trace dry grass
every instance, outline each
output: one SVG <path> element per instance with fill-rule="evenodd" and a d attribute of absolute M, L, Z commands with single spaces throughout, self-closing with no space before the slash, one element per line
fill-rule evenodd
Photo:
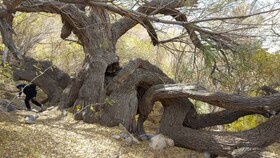
<path fill-rule="evenodd" d="M 54 109 L 39 113 L 35 113 L 39 116 L 36 124 L 29 125 L 24 123 L 24 117 L 29 113 L 36 114 L 33 112 L 21 111 L 21 110 L 11 113 L 6 113 L 0 112 L 0 157 L 4 157 L 15 158 L 19 157 L 32 158 L 59 158 L 72 157 L 70 158 L 105 157 L 112 158 L 116 157 L 125 158 L 141 158 L 143 157 L 148 158 L 152 157 L 159 158 L 181 158 L 196 157 L 198 158 L 203 157 L 203 154 L 182 148 L 174 147 L 169 147 L 161 151 L 156 151 L 148 147 L 148 142 L 143 142 L 139 145 L 133 145 L 132 147 L 128 147 L 123 140 L 114 140 L 111 135 L 118 134 L 121 132 L 117 127 L 111 128 L 105 127 L 95 124 L 88 124 L 78 121 L 73 120 L 73 116 L 69 114 L 66 116 L 62 116 L 61 111 Z"/>

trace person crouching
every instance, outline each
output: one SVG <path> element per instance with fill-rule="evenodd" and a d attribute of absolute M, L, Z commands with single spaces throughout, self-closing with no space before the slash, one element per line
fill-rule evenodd
<path fill-rule="evenodd" d="M 39 103 L 36 99 L 37 92 L 36 89 L 36 85 L 34 84 L 30 84 L 28 85 L 24 84 L 20 84 L 16 86 L 20 91 L 18 96 L 20 97 L 22 93 L 22 92 L 26 95 L 25 99 L 25 103 L 26 109 L 27 111 L 31 111 L 31 107 L 29 102 L 31 99 L 31 102 L 38 106 L 39 107 L 40 107 L 39 113 L 40 112 L 44 111 L 43 110 L 43 105 Z"/>

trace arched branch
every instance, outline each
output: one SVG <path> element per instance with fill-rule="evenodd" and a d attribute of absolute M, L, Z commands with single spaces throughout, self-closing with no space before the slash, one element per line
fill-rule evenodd
<path fill-rule="evenodd" d="M 159 44 L 158 37 L 154 27 L 153 26 L 150 21 L 146 20 L 147 19 L 142 19 L 143 23 L 140 22 L 141 25 L 142 23 L 142 25 L 147 31 L 151 39 L 153 45 L 155 46 Z"/>
<path fill-rule="evenodd" d="M 201 101 L 217 106 L 228 109 L 247 111 L 258 113 L 264 113 L 268 112 L 279 111 L 280 107 L 280 98 L 278 94 L 260 97 L 251 97 L 249 98 L 244 96 L 231 94 L 227 94 L 218 92 L 210 92 L 204 89 L 199 86 L 193 85 L 174 84 L 166 85 L 157 85 L 150 88 L 146 93 L 143 102 L 140 104 L 145 106 L 152 105 L 154 101 L 161 99 L 172 98 L 178 98 L 183 97 L 195 99 Z"/>
<path fill-rule="evenodd" d="M 79 39 L 83 42 L 89 41 L 88 40 L 86 35 L 87 33 L 87 29 L 83 29 L 89 26 L 91 26 L 92 22 L 90 18 L 86 16 L 85 12 L 84 11 L 79 5 L 63 3 L 64 2 L 52 1 L 45 2 L 37 1 L 33 1 L 32 4 L 26 3 L 22 3 L 19 7 L 15 8 L 15 11 L 28 12 L 43 12 L 57 14 L 61 15 L 63 25 L 61 33 L 61 38 L 64 39 L 68 37 L 71 33 L 72 32 L 77 35 Z"/>
<path fill-rule="evenodd" d="M 192 106 L 185 119 L 183 125 L 187 127 L 189 127 L 193 129 L 197 129 L 214 126 L 218 125 L 222 125 L 231 123 L 237 120 L 241 117 L 245 116 L 256 113 L 248 111 L 232 110 L 225 110 L 217 112 L 206 114 L 197 114 L 197 113 L 194 108 L 194 106 Z"/>

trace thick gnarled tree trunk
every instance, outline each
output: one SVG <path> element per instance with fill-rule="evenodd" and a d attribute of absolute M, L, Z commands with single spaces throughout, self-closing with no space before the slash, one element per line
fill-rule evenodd
<path fill-rule="evenodd" d="M 136 129 L 135 123 L 136 123 L 135 117 L 137 113 L 139 100 L 142 97 L 143 93 L 141 90 L 147 90 L 150 86 L 165 83 L 172 83 L 172 80 L 165 75 L 161 70 L 147 62 L 140 59 L 130 62 L 126 67 L 121 70 L 115 78 L 108 84 L 107 89 L 107 93 L 109 102 L 112 102 L 112 105 L 107 104 L 107 108 L 101 118 L 101 123 L 106 125 L 113 126 L 117 125 L 118 123 L 122 123 L 127 129 L 131 131 L 135 131 Z"/>
<path fill-rule="evenodd" d="M 75 93 L 74 98 L 76 98 L 75 107 L 81 107 L 81 109 L 85 109 L 75 118 L 83 119 L 84 121 L 89 123 L 100 122 L 99 117 L 99 111 L 95 111 L 96 107 L 105 104 L 105 72 L 109 64 L 119 61 L 115 53 L 115 43 L 112 42 L 112 34 L 110 28 L 110 21 L 109 16 L 106 10 L 99 8 L 91 7 L 90 16 L 87 16 L 83 14 L 77 14 L 83 18 L 80 22 L 80 26 L 88 29 L 81 29 L 73 28 L 73 32 L 79 37 L 79 39 L 83 45 L 86 56 L 85 62 L 83 68 L 83 73 L 79 73 L 78 79 L 81 79 L 78 84 L 80 88 L 77 88 L 77 86 L 73 86 L 72 94 Z M 66 20 L 69 18 L 69 15 L 61 17 Z M 73 18 L 76 14 L 72 14 Z M 71 21 L 67 21 L 71 24 L 72 18 Z M 75 100 L 71 97 L 70 100 Z M 74 92 L 78 90 L 78 93 Z M 70 5 L 69 9 L 72 8 Z M 77 85 L 77 83 L 74 84 Z"/>

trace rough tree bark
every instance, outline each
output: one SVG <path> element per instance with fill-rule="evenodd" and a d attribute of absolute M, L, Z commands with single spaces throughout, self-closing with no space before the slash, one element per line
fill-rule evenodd
<path fill-rule="evenodd" d="M 138 103 L 144 93 L 150 86 L 159 84 L 168 83 L 174 82 L 164 74 L 161 70 L 147 62 L 140 59 L 138 59 L 130 62 L 126 67 L 122 69 L 116 77 L 108 84 L 107 89 L 107 93 L 109 101 L 114 101 L 113 105 L 105 110 L 103 115 L 101 119 L 101 123 L 104 124 L 113 126 L 121 122 L 128 130 L 132 131 L 136 131 L 135 121 L 135 117 L 137 113 L 138 107 Z"/>
<path fill-rule="evenodd" d="M 15 13 L 14 10 L 22 1 L 23 0 L 8 1 L 10 0 L 4 0 L 2 5 L 0 7 L 0 15 L 1 13 L 0 20 L 0 29 L 2 37 L 2 40 L 6 47 L 10 48 L 9 49 L 13 54 L 15 58 L 20 60 L 22 59 L 22 55 L 14 44 L 12 34 L 16 34 L 15 33 L 12 27 L 13 16 L 12 13 Z"/>

